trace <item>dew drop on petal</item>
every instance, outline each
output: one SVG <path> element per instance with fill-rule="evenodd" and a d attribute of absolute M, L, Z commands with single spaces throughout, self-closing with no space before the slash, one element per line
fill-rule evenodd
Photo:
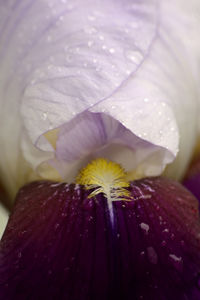
<path fill-rule="evenodd" d="M 149 230 L 149 225 L 145 223 L 140 223 L 140 226 L 143 231 L 147 234 L 148 234 Z"/>
<path fill-rule="evenodd" d="M 141 53 L 137 50 L 133 51 L 134 50 L 128 50 L 127 52 L 126 50 L 126 55 L 127 59 L 128 59 L 134 63 L 137 64 L 141 61 L 143 57 Z"/>
<path fill-rule="evenodd" d="M 141 257 L 144 257 L 145 256 L 145 252 L 143 250 L 140 254 Z"/>
<path fill-rule="evenodd" d="M 114 48 L 110 48 L 109 51 L 111 54 L 115 53 L 115 49 Z"/>
<path fill-rule="evenodd" d="M 181 270 L 182 268 L 182 266 L 183 262 L 182 257 L 180 257 L 174 254 L 169 254 L 169 257 L 173 264 L 176 269 Z"/>
<path fill-rule="evenodd" d="M 165 240 L 163 240 L 161 244 L 162 246 L 166 246 L 166 244 L 167 244 Z"/>
<path fill-rule="evenodd" d="M 175 237 L 176 236 L 172 233 L 170 237 L 173 241 Z"/>
<path fill-rule="evenodd" d="M 156 252 L 154 248 L 152 247 L 147 247 L 147 252 L 150 263 L 155 264 L 157 264 L 158 260 L 158 257 Z"/>

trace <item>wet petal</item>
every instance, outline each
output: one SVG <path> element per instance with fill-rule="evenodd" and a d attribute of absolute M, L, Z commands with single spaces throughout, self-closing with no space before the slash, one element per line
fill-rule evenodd
<path fill-rule="evenodd" d="M 42 299 L 46 298 L 59 299 L 118 299 L 195 300 L 200 298 L 200 227 L 197 200 L 179 184 L 162 178 L 154 178 L 132 182 L 130 190 L 134 198 L 131 202 L 121 201 L 113 202 L 113 210 L 108 209 L 107 200 L 100 194 L 95 198 L 88 198 L 88 194 L 81 186 L 69 185 L 42 181 L 31 184 L 21 189 L 17 197 L 16 205 L 0 245 L 0 298 L 5 299 Z"/>
<path fill-rule="evenodd" d="M 199 53 L 198 33 L 199 29 L 199 1 L 192 1 L 188 7 L 187 1 L 170 1 L 164 2 L 153 0 L 133 1 L 100 1 L 88 0 L 83 2 L 79 0 L 61 1 L 54 0 L 24 1 L 0 1 L 0 44 L 0 69 L 1 129 L 0 138 L 2 155 L 0 159 L 2 177 L 9 188 L 14 190 L 24 182 L 30 179 L 33 170 L 43 176 L 44 162 L 50 161 L 51 166 L 55 167 L 65 180 L 73 180 L 72 176 L 74 168 L 78 168 L 82 163 L 89 160 L 94 150 L 99 151 L 105 150 L 104 154 L 108 159 L 116 143 L 122 154 L 116 156 L 119 163 L 126 157 L 134 157 L 135 164 L 130 167 L 142 176 L 160 174 L 168 163 L 173 161 L 179 151 L 175 170 L 169 170 L 169 174 L 179 178 L 187 164 L 196 138 L 198 113 L 197 102 L 199 93 L 196 82 L 199 78 L 197 61 Z M 88 113 L 91 119 L 96 119 L 96 114 L 105 121 L 89 127 L 87 121 Z M 57 132 L 50 144 L 46 133 L 57 128 Z M 76 137 L 72 136 L 70 129 L 75 119 L 77 123 Z M 113 123 L 121 128 L 120 133 L 111 134 Z M 131 138 L 128 144 L 122 138 L 121 131 Z M 71 160 L 71 144 L 75 144 L 74 149 L 75 160 Z M 87 144 L 83 145 L 85 136 L 87 136 Z M 11 119 L 6 117 L 11 113 Z M 110 132 L 106 137 L 105 132 Z M 84 126 L 85 132 L 81 131 Z"/>

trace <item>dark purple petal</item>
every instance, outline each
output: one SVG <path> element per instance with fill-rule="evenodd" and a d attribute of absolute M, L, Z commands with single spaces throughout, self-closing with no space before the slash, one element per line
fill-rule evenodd
<path fill-rule="evenodd" d="M 200 201 L 200 157 L 197 157 L 192 163 L 187 173 L 183 182 L 183 183 L 187 189 L 189 189 Z"/>
<path fill-rule="evenodd" d="M 18 194 L 14 211 L 11 216 L 0 245 L 0 299 L 13 299 L 17 300 L 36 299 L 99 300 L 109 299 L 182 300 L 200 300 L 200 226 L 197 201 L 191 194 L 178 183 L 161 178 L 137 180 L 132 183 L 130 189 L 134 198 L 131 202 L 119 201 L 113 202 L 113 220 L 107 204 L 107 200 L 100 194 L 94 199 L 88 198 L 88 193 L 82 187 L 63 183 L 41 182 L 32 183 L 22 188 Z"/>

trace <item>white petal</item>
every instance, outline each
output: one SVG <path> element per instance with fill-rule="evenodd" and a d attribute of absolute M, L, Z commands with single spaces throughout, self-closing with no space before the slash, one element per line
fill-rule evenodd
<path fill-rule="evenodd" d="M 1 26 L 0 45 L 0 98 L 2 102 L 0 116 L 1 131 L 0 135 L 1 151 L 0 164 L 4 180 L 10 189 L 20 185 L 31 178 L 32 169 L 39 172 L 46 161 L 57 167 L 60 174 L 68 180 L 73 172 L 95 154 L 113 157 L 125 166 L 145 175 L 159 175 L 166 165 L 177 157 L 176 176 L 181 177 L 190 158 L 197 135 L 199 90 L 198 85 L 199 73 L 198 69 L 199 49 L 198 35 L 199 25 L 199 1 L 191 1 L 189 7 L 186 0 L 166 1 L 147 0 L 139 1 L 89 0 L 85 1 L 77 0 L 70 1 L 44 0 L 20 2 L 12 1 L 0 1 L 0 18 Z M 49 143 L 44 133 L 59 128 L 56 149 Z M 129 136 L 129 144 L 117 133 L 117 148 L 113 136 L 112 127 L 118 128 L 120 122 L 125 136 Z M 92 118 L 91 113 L 100 114 L 104 122 L 97 125 L 94 121 L 96 114 Z M 69 129 L 75 120 L 79 123 L 75 131 Z M 88 126 L 87 117 L 93 119 L 92 129 Z M 106 139 L 102 139 L 102 130 L 109 132 Z M 70 159 L 69 150 L 74 148 L 74 159 Z M 84 118 L 85 142 L 81 123 Z M 174 170 L 170 170 L 170 177 Z M 115 152 L 121 153 L 115 156 Z"/>

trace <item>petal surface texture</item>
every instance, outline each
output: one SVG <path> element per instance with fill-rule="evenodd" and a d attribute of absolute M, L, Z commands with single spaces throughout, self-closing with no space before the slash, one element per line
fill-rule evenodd
<path fill-rule="evenodd" d="M 184 171 L 191 154 L 197 132 L 198 101 L 199 93 L 197 86 L 199 65 L 199 1 L 172 1 L 141 0 L 143 1 L 119 0 L 74 0 L 62 1 L 52 0 L 24 1 L 10 0 L 0 2 L 0 97 L 1 101 L 0 122 L 1 127 L 0 138 L 1 149 L 0 168 L 4 180 L 10 189 L 15 189 L 30 178 L 32 170 L 43 177 L 46 162 L 56 169 L 61 177 L 69 182 L 74 180 L 74 172 L 89 160 L 91 155 L 110 157 L 132 170 L 140 177 L 160 174 L 166 166 L 177 157 L 175 169 L 169 169 L 168 175 L 179 178 Z M 52 131 L 49 139 L 46 134 Z M 135 164 L 129 164 L 130 158 Z"/>
<path fill-rule="evenodd" d="M 15 207 L 8 224 L 0 245 L 0 298 L 10 300 L 40 299 L 95 300 L 121 299 L 148 300 L 195 300 L 200 299 L 200 225 L 197 201 L 190 193 L 179 184 L 167 179 L 157 178 L 147 179 L 131 182 L 130 191 L 135 200 L 128 201 L 114 201 L 111 208 L 101 193 L 95 198 L 88 198 L 88 194 L 81 186 L 43 181 L 30 184 L 21 189 L 17 197 Z"/>

